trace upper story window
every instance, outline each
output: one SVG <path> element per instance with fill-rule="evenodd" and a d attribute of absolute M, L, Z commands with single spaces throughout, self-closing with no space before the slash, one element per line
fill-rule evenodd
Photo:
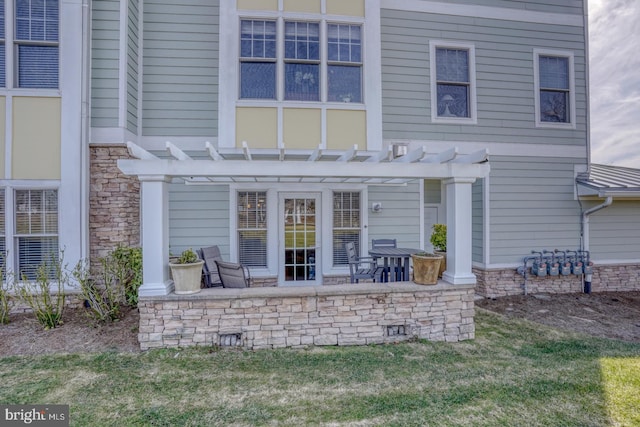
<path fill-rule="evenodd" d="M 242 19 L 240 26 L 240 99 L 255 99 L 297 101 L 362 102 L 362 25 L 331 23 L 320 21 L 283 20 L 281 27 L 276 20 Z M 284 28 L 280 33 L 278 28 Z"/>
<path fill-rule="evenodd" d="M 59 85 L 59 0 L 15 0 L 6 7 L 4 0 L 0 0 L 0 86 L 6 87 L 11 85 L 17 88 L 38 88 L 57 89 Z M 6 62 L 7 53 L 14 64 L 13 69 L 7 71 Z M 13 19 L 14 25 L 7 27 L 6 18 Z M 13 49 L 10 44 L 7 52 L 7 39 L 13 42 Z"/>
<path fill-rule="evenodd" d="M 275 99 L 276 95 L 276 21 L 243 20 L 241 24 L 240 63 L 240 97 L 252 99 Z"/>
<path fill-rule="evenodd" d="M 535 50 L 534 55 L 536 98 L 536 125 L 541 126 L 575 126 L 575 108 L 573 60 L 573 55 L 569 53 Z"/>
<path fill-rule="evenodd" d="M 431 75 L 431 83 L 432 97 L 431 101 L 433 122 L 450 123 L 476 123 L 475 49 L 473 45 L 459 44 L 431 41 L 430 45 Z"/>

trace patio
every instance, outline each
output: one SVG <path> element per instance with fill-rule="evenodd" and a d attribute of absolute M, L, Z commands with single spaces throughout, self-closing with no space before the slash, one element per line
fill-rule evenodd
<path fill-rule="evenodd" d="M 141 296 L 139 301 L 140 319 L 139 340 L 141 349 L 196 346 L 241 347 L 251 349 L 332 345 L 362 345 L 404 341 L 415 339 L 455 342 L 474 338 L 474 285 L 452 285 L 441 282 L 433 286 L 422 286 L 409 282 L 367 283 L 311 287 L 265 287 L 238 289 L 211 288 L 192 295 Z"/>

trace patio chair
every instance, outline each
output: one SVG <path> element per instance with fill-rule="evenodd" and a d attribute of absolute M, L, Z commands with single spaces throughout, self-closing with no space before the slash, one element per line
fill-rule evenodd
<path fill-rule="evenodd" d="M 384 238 L 382 239 L 372 239 L 372 249 L 383 248 L 397 248 L 397 239 L 390 239 Z M 382 267 L 380 260 L 380 257 L 374 256 L 373 257 L 379 267 Z"/>
<path fill-rule="evenodd" d="M 205 261 L 203 268 L 203 282 L 205 288 L 220 287 L 222 286 L 222 284 L 215 261 L 218 260 L 222 261 L 221 253 L 218 246 L 211 246 L 198 249 L 197 251 L 199 258 Z"/>
<path fill-rule="evenodd" d="M 241 264 L 217 260 L 214 262 L 216 263 L 220 279 L 224 288 L 246 288 L 251 286 L 251 279 L 249 270 Z"/>
<path fill-rule="evenodd" d="M 358 256 L 354 242 L 345 243 L 345 250 L 346 252 L 350 270 L 350 283 L 359 283 L 359 279 L 367 279 L 375 281 L 382 281 L 382 273 L 384 269 L 382 267 L 378 267 L 375 260 L 371 257 L 362 257 Z"/>

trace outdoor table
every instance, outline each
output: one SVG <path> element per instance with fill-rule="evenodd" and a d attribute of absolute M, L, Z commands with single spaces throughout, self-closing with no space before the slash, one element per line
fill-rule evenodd
<path fill-rule="evenodd" d="M 383 258 L 384 266 L 383 281 L 410 281 L 410 258 L 412 254 L 423 252 L 421 249 L 407 248 L 400 248 L 384 247 L 369 250 L 369 255 L 376 258 Z"/>

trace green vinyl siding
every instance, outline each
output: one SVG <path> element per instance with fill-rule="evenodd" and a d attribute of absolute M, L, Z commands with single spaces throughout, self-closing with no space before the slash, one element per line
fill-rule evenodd
<path fill-rule="evenodd" d="M 383 9 L 381 13 L 383 138 L 398 139 L 520 143 L 548 143 L 551 139 L 555 145 L 584 145 L 586 138 L 586 95 L 584 31 L 582 27 L 567 26 L 411 12 Z M 435 124 L 431 122 L 429 40 L 471 43 L 475 46 L 477 102 L 477 125 Z M 566 51 L 574 54 L 575 64 L 576 129 L 535 128 L 534 52 L 535 48 Z"/>
<path fill-rule="evenodd" d="M 224 185 L 198 186 L 189 186 L 180 183 L 170 184 L 169 193 L 169 230 L 170 250 L 172 254 L 180 254 L 182 250 L 190 248 L 197 249 L 203 247 L 215 245 L 219 246 L 223 259 L 229 259 L 230 224 L 229 219 L 229 187 Z"/>
<path fill-rule="evenodd" d="M 219 8 L 217 1 L 203 0 L 188 0 L 178 3 L 161 0 L 152 0 L 144 2 L 143 121 L 143 134 L 150 136 L 217 136 Z"/>
<path fill-rule="evenodd" d="M 530 255 L 531 250 L 578 248 L 580 243 L 580 205 L 574 197 L 574 165 L 579 161 L 572 159 L 492 156 L 491 162 L 490 195 L 490 262 L 500 264 L 521 262 L 524 256 Z"/>
<path fill-rule="evenodd" d="M 371 239 L 386 238 L 397 239 L 398 246 L 416 248 L 420 247 L 420 212 L 423 208 L 420 202 L 420 188 L 416 180 L 405 186 L 370 186 L 368 192 L 369 206 L 363 207 L 369 210 L 368 220 L 369 248 Z M 382 211 L 378 213 L 371 213 L 370 208 L 372 202 L 381 202 L 383 207 Z"/>
<path fill-rule="evenodd" d="M 525 12 L 531 11 L 551 13 L 577 14 L 581 16 L 584 12 L 582 0 L 475 0 L 472 2 L 468 0 L 446 0 L 450 4 L 458 4 L 491 7 L 496 7 L 512 9 L 519 9 Z"/>
<path fill-rule="evenodd" d="M 622 200 L 614 198 L 612 205 L 593 214 L 589 218 L 590 240 L 589 245 L 592 259 L 596 262 L 601 258 L 607 261 L 616 260 L 633 260 L 640 262 L 640 214 L 640 200 Z M 596 201 L 583 202 L 584 209 L 588 209 L 602 203 L 604 198 Z"/>
<path fill-rule="evenodd" d="M 117 127 L 119 108 L 118 102 L 119 96 L 119 42 L 120 38 L 119 29 L 119 1 L 111 0 L 92 1 L 92 30 L 91 69 L 91 127 Z"/>
<path fill-rule="evenodd" d="M 472 262 L 483 263 L 484 259 L 483 255 L 484 251 L 484 211 L 483 207 L 484 197 L 484 180 L 477 180 L 472 186 Z"/>

